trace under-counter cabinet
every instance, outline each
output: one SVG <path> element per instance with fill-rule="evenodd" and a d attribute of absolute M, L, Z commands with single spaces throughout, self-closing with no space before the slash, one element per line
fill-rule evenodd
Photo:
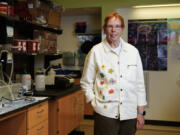
<path fill-rule="evenodd" d="M 45 102 L 41 103 L 35 106 L 28 108 L 27 113 L 27 135 L 48 135 L 48 102 Z"/>
<path fill-rule="evenodd" d="M 23 111 L 19 111 L 19 112 L 8 115 L 2 118 L 0 118 L 0 135 L 26 135 L 26 110 L 21 110 Z"/>
<path fill-rule="evenodd" d="M 77 127 L 84 118 L 84 95 L 82 91 L 77 91 L 73 93 L 61 98 L 54 100 L 50 100 L 49 103 L 49 135 L 68 135 L 71 131 Z"/>

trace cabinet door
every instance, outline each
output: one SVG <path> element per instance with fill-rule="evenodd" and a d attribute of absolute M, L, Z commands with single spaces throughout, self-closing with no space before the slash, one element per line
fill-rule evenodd
<path fill-rule="evenodd" d="M 58 101 L 56 100 L 49 100 L 49 104 L 48 102 L 49 108 L 48 106 L 49 112 L 49 122 L 48 120 L 49 124 L 49 135 L 57 135 L 58 131 Z"/>
<path fill-rule="evenodd" d="M 58 116 L 58 128 L 60 135 L 66 135 L 76 128 L 84 118 L 84 95 L 82 91 L 77 91 L 70 95 L 64 97 L 58 100 L 58 105 L 59 109 Z"/>
<path fill-rule="evenodd" d="M 76 128 L 84 118 L 84 93 L 81 91 L 79 91 L 75 93 L 75 105 L 76 119 Z"/>
<path fill-rule="evenodd" d="M 73 94 L 66 96 L 58 100 L 58 106 L 59 110 L 58 115 L 58 130 L 60 134 L 61 135 L 66 135 L 73 130 L 74 126 L 75 119 L 74 106 L 74 102 L 75 98 L 74 98 Z"/>
<path fill-rule="evenodd" d="M 21 112 L 17 115 L 11 117 L 4 120 L 0 121 L 0 135 L 26 135 L 26 112 L 23 111 Z"/>

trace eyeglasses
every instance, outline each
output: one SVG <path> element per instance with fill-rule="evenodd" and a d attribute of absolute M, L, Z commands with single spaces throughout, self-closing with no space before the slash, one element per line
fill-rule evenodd
<path fill-rule="evenodd" d="M 105 27 L 109 30 L 116 29 L 121 29 L 123 27 L 120 25 L 108 25 Z"/>

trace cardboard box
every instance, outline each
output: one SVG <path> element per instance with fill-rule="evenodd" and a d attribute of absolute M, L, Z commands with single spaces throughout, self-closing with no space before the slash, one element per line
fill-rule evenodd
<path fill-rule="evenodd" d="M 40 48 L 40 53 L 43 53 L 48 54 L 48 40 L 45 39 L 41 39 Z"/>
<path fill-rule="evenodd" d="M 56 53 L 57 51 L 57 34 L 56 34 L 49 32 L 45 31 L 35 30 L 33 34 L 33 39 L 36 40 L 40 40 L 40 53 L 49 54 Z"/>
<path fill-rule="evenodd" d="M 50 8 L 48 19 L 48 26 L 52 27 L 53 28 L 60 28 L 61 22 L 61 14 L 51 9 Z"/>
<path fill-rule="evenodd" d="M 45 39 L 53 41 L 57 41 L 57 34 L 45 31 L 35 30 L 34 29 L 33 38 L 35 39 L 42 40 L 40 39 Z"/>
<path fill-rule="evenodd" d="M 37 0 L 27 0 L 28 4 L 28 7 L 29 11 L 32 16 L 32 21 L 43 25 L 43 24 L 47 24 L 48 17 L 49 13 L 49 9 L 50 9 L 48 5 L 45 3 L 41 1 Z"/>

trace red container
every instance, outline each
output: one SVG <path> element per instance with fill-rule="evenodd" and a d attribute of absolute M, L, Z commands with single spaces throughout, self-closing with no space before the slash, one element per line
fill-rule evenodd
<path fill-rule="evenodd" d="M 14 50 L 15 52 L 20 53 L 26 53 L 27 49 L 27 44 L 26 40 L 21 40 L 18 39 L 14 40 L 14 45 L 16 48 Z"/>
<path fill-rule="evenodd" d="M 3 14 L 7 15 L 8 11 L 8 3 L 6 2 L 0 2 L 0 13 Z"/>
<path fill-rule="evenodd" d="M 75 28 L 76 26 L 75 31 L 77 33 L 85 33 L 86 31 L 86 26 L 87 28 L 86 23 L 87 22 L 76 22 Z"/>
<path fill-rule="evenodd" d="M 27 49 L 27 44 L 26 40 L 21 40 L 21 44 L 22 48 L 21 51 L 22 53 L 26 53 Z"/>
<path fill-rule="evenodd" d="M 40 42 L 37 40 L 28 40 L 28 53 L 32 54 L 36 54 L 39 53 L 40 49 Z"/>
<path fill-rule="evenodd" d="M 14 6 L 12 5 L 8 5 L 8 11 L 7 11 L 9 16 L 14 16 Z"/>
<path fill-rule="evenodd" d="M 39 53 L 40 49 L 40 42 L 38 41 L 36 41 L 36 53 Z"/>
<path fill-rule="evenodd" d="M 28 53 L 32 54 L 36 54 L 36 41 L 32 40 L 28 40 L 28 51 L 27 49 Z"/>

